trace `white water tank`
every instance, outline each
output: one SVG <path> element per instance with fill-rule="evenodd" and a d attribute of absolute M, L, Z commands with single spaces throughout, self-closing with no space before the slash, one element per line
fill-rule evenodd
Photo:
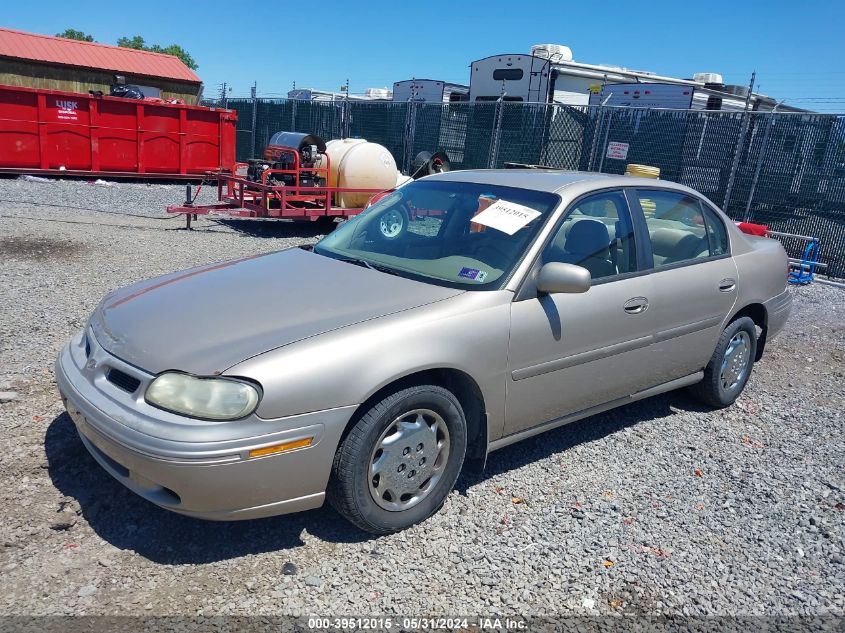
<path fill-rule="evenodd" d="M 701 72 L 693 74 L 693 81 L 708 84 L 724 84 L 722 75 L 718 73 L 706 72 Z"/>
<path fill-rule="evenodd" d="M 326 153 L 330 159 L 329 187 L 387 190 L 395 187 L 397 182 L 397 169 L 395 161 L 391 154 L 384 146 L 361 139 L 336 139 L 326 143 Z M 363 208 L 373 193 L 337 193 L 336 204 L 344 208 Z"/>
<path fill-rule="evenodd" d="M 556 44 L 538 44 L 531 47 L 531 55 L 545 59 L 549 59 L 552 63 L 573 61 L 573 55 L 571 49 L 567 46 Z"/>

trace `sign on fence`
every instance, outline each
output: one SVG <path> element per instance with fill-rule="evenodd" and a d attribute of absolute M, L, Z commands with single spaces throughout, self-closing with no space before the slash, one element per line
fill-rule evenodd
<path fill-rule="evenodd" d="M 627 159 L 629 144 L 621 142 L 608 142 L 606 157 L 610 159 L 625 160 Z"/>

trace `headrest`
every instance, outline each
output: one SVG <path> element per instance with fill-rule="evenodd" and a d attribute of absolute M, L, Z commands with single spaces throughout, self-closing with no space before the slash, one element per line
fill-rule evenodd
<path fill-rule="evenodd" d="M 658 228 L 651 233 L 651 240 L 653 253 L 658 256 L 663 257 L 682 259 L 694 257 L 702 247 L 707 247 L 705 238 L 683 230 L 668 228 Z"/>
<path fill-rule="evenodd" d="M 610 241 L 608 229 L 604 223 L 598 220 L 584 219 L 574 223 L 568 233 L 565 244 L 565 250 L 570 253 L 581 255 L 603 255 L 609 247 Z"/>

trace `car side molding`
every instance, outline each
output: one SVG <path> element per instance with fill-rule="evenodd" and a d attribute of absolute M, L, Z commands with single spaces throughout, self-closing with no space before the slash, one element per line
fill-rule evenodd
<path fill-rule="evenodd" d="M 601 359 L 649 346 L 654 341 L 654 336 L 650 335 L 609 345 L 538 364 L 511 371 L 513 380 L 518 381 Z"/>
<path fill-rule="evenodd" d="M 488 453 L 501 449 L 512 444 L 556 428 L 629 403 L 694 384 L 701 381 L 704 375 L 704 371 L 699 371 L 693 374 L 670 381 L 609 402 L 585 409 L 495 440 L 488 444 Z"/>

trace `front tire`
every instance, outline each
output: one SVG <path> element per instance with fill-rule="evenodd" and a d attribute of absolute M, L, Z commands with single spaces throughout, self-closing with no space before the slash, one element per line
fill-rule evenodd
<path fill-rule="evenodd" d="M 722 333 L 713 355 L 705 369 L 703 381 L 691 387 L 691 392 L 697 399 L 715 408 L 723 408 L 733 404 L 743 390 L 750 376 L 756 355 L 757 341 L 756 325 L 753 320 L 747 317 L 742 317 L 731 322 Z"/>
<path fill-rule="evenodd" d="M 451 392 L 439 386 L 423 385 L 408 388 L 387 396 L 364 413 L 342 442 L 336 454 L 327 493 L 328 501 L 342 516 L 361 529 L 374 534 L 386 534 L 398 531 L 425 520 L 441 507 L 460 473 L 466 450 L 466 420 L 459 402 Z"/>

